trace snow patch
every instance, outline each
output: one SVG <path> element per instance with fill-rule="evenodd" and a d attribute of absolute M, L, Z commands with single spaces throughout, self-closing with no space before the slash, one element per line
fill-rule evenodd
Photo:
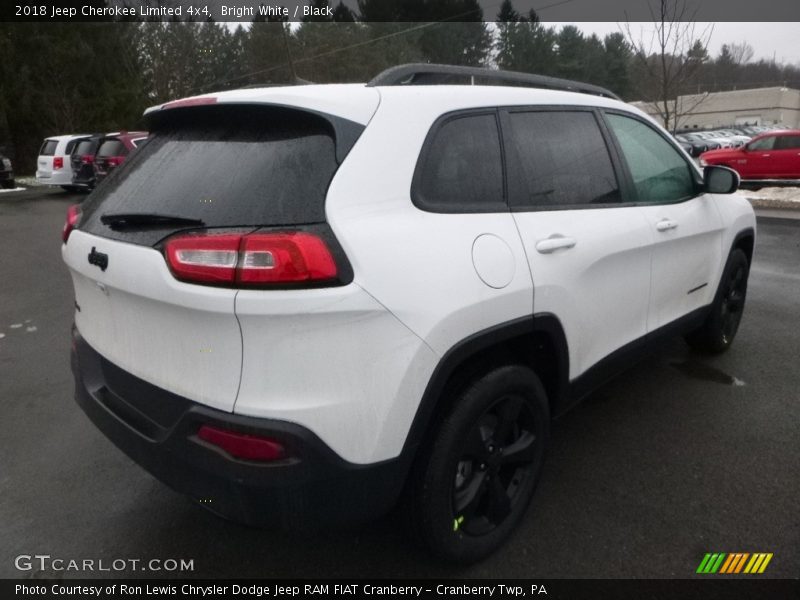
<path fill-rule="evenodd" d="M 11 324 L 10 327 L 12 329 L 18 329 L 22 327 L 24 325 L 21 323 L 13 323 L 15 324 Z"/>
<path fill-rule="evenodd" d="M 739 194 L 751 199 L 762 200 L 769 200 L 783 202 L 790 202 L 800 204 L 800 187 L 767 187 L 757 190 L 740 190 Z"/>
<path fill-rule="evenodd" d="M 0 193 L 4 193 L 15 192 L 23 191 L 27 188 L 21 187 L 17 187 L 8 189 L 2 188 L 0 189 Z"/>

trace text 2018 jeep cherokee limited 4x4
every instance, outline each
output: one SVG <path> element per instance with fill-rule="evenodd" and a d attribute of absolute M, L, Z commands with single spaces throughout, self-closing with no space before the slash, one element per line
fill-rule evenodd
<path fill-rule="evenodd" d="M 753 210 L 743 198 L 719 195 L 735 191 L 739 179 L 732 170 L 716 166 L 701 172 L 660 126 L 604 89 L 552 78 L 433 65 L 408 65 L 387 70 L 366 85 L 319 85 L 230 91 L 173 102 L 146 111 L 151 139 L 96 189 L 81 210 L 69 210 L 62 255 L 72 274 L 76 303 L 73 356 L 77 401 L 99 428 L 130 457 L 167 484 L 225 516 L 244 522 L 304 527 L 369 519 L 390 509 L 402 495 L 418 536 L 440 557 L 463 562 L 478 560 L 500 545 L 524 516 L 542 467 L 550 420 L 663 335 L 684 334 L 691 345 L 715 353 L 731 345 L 743 310 L 755 225 Z"/>

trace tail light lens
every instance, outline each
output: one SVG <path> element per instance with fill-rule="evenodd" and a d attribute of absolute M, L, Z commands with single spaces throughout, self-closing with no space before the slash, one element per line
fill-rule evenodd
<path fill-rule="evenodd" d="M 124 160 L 124 156 L 110 156 L 105 158 L 106 165 L 109 167 L 115 167 L 121 165 Z"/>
<path fill-rule="evenodd" d="M 63 157 L 54 157 L 53 162 L 53 169 L 62 169 L 63 167 Z"/>
<path fill-rule="evenodd" d="M 82 164 L 93 164 L 94 160 L 94 155 L 90 154 L 86 154 L 88 155 L 82 155 L 80 158 Z"/>
<path fill-rule="evenodd" d="M 282 459 L 286 456 L 285 448 L 278 442 L 270 438 L 227 430 L 203 424 L 199 429 L 197 437 L 206 442 L 220 448 L 234 457 L 246 460 L 263 461 L 270 461 Z"/>
<path fill-rule="evenodd" d="M 62 230 L 62 239 L 63 243 L 66 243 L 71 233 L 80 222 L 81 214 L 80 205 L 76 204 L 68 207 L 65 223 Z"/>
<path fill-rule="evenodd" d="M 315 283 L 335 280 L 338 275 L 337 264 L 326 242 L 316 234 L 302 231 L 240 234 L 201 234 L 179 235 L 168 240 L 164 247 L 167 262 L 175 277 L 180 280 L 194 283 L 240 287 L 266 287 L 289 284 Z"/>

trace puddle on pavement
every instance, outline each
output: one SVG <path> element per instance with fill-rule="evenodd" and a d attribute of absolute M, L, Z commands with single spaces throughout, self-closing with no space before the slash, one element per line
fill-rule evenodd
<path fill-rule="evenodd" d="M 682 373 L 694 379 L 734 386 L 744 386 L 745 382 L 722 371 L 714 367 L 690 360 L 680 362 L 671 362 L 670 365 Z"/>

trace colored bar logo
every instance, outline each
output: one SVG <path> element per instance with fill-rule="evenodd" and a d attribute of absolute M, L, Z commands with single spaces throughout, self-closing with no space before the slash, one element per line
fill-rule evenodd
<path fill-rule="evenodd" d="M 706 553 L 696 571 L 699 574 L 763 574 L 767 566 L 773 557 L 773 553 Z"/>

